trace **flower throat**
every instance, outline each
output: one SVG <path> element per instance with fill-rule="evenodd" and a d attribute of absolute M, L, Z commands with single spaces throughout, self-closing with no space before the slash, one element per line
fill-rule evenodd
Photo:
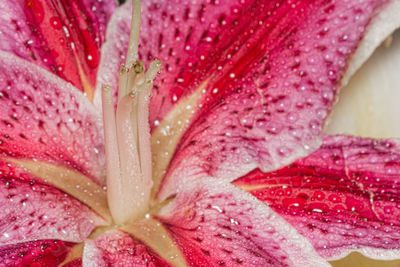
<path fill-rule="evenodd" d="M 138 61 L 138 46 L 140 31 L 140 25 L 141 9 L 140 0 L 132 0 L 132 21 L 129 46 L 125 65 L 121 66 L 119 74 L 118 96 L 116 112 L 114 106 L 114 100 L 112 88 L 106 85 L 102 86 L 102 99 L 105 142 L 107 177 L 107 198 L 110 211 L 115 223 L 120 225 L 139 219 L 149 210 L 150 197 L 152 185 L 152 167 L 149 116 L 149 102 L 154 80 L 161 67 L 161 62 L 157 60 L 151 62 L 147 71 L 142 61 Z"/>

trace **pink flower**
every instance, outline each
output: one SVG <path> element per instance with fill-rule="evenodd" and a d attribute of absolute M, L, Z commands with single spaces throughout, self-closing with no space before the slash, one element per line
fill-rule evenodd
<path fill-rule="evenodd" d="M 323 127 L 341 86 L 341 80 L 350 77 L 386 36 L 398 26 L 389 16 L 400 5 L 398 0 L 322 1 L 260 1 L 250 0 L 220 1 L 145 1 L 142 5 L 142 22 L 139 51 L 133 42 L 126 58 L 130 31 L 131 3 L 116 8 L 114 1 L 83 0 L 79 1 L 22 0 L 0 3 L 0 204 L 0 266 L 119 266 L 325 266 L 329 260 L 341 257 L 354 250 L 382 259 L 399 258 L 400 170 L 400 144 L 398 139 L 377 140 L 346 136 L 330 136 L 323 133 Z M 158 58 L 163 64 L 161 74 L 156 75 L 159 65 Z M 131 41 L 138 33 L 137 28 L 132 32 Z"/>

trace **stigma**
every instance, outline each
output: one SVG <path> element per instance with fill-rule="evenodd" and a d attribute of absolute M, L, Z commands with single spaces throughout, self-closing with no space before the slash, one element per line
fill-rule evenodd
<path fill-rule="evenodd" d="M 107 177 L 107 198 L 110 211 L 114 221 L 118 225 L 123 225 L 143 217 L 149 209 L 151 188 L 153 184 L 152 179 L 152 169 L 149 116 L 149 104 L 154 80 L 161 67 L 161 62 L 157 60 L 151 62 L 147 70 L 142 61 L 138 61 L 138 46 L 140 30 L 140 0 L 133 0 L 132 9 L 132 21 L 130 39 L 125 65 L 120 68 L 119 77 L 117 106 L 115 111 L 113 93 L 111 86 L 103 85 L 102 90 L 103 119 L 104 125 Z"/>

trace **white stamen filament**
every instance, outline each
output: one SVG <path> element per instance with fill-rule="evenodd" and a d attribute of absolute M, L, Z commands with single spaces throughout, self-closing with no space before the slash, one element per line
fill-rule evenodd
<path fill-rule="evenodd" d="M 133 104 L 137 101 L 133 96 L 127 94 L 119 103 L 117 109 L 117 121 L 116 119 L 118 145 L 120 164 L 120 180 L 114 182 L 118 183 L 121 188 L 119 195 L 113 196 L 119 204 L 115 213 L 111 208 L 111 212 L 115 220 L 119 224 L 134 220 L 147 212 L 152 183 L 151 176 L 145 176 L 141 170 L 138 147 L 137 146 L 137 135 L 133 130 L 138 127 L 133 127 L 131 116 Z"/>
<path fill-rule="evenodd" d="M 105 143 L 106 159 L 107 181 L 107 195 L 108 203 L 109 207 L 112 212 L 112 215 L 115 221 L 115 211 L 120 205 L 116 199 L 112 197 L 118 195 L 121 190 L 120 186 L 123 184 L 119 183 L 115 183 L 114 180 L 120 180 L 120 168 L 117 135 L 115 118 L 114 111 L 114 107 L 112 91 L 111 87 L 103 85 L 102 90 L 102 97 L 103 115 L 104 129 Z"/>
<path fill-rule="evenodd" d="M 138 104 L 137 106 L 138 110 L 137 115 L 138 113 L 137 122 L 139 135 L 138 137 L 139 143 L 140 161 L 141 169 L 144 175 L 148 177 L 152 177 L 152 167 L 151 144 L 150 127 L 148 117 L 149 119 L 149 103 L 151 95 L 151 90 L 153 86 L 153 81 L 160 69 L 161 65 L 160 61 L 156 60 L 151 63 L 147 72 L 146 71 L 145 79 L 144 83 L 140 85 L 138 92 Z"/>
<path fill-rule="evenodd" d="M 102 96 L 107 169 L 107 197 L 110 210 L 115 223 L 121 225 L 134 221 L 144 215 L 149 210 L 150 195 L 152 184 L 152 170 L 149 116 L 149 102 L 153 81 L 160 70 L 161 62 L 156 60 L 151 63 L 146 73 L 143 62 L 137 60 L 140 22 L 140 0 L 133 0 L 133 13 L 131 33 L 126 65 L 121 67 L 119 75 L 118 98 L 116 116 L 114 110 L 113 97 L 111 87 L 103 86 Z"/>
<path fill-rule="evenodd" d="M 124 96 L 128 93 L 124 91 L 127 89 L 128 74 L 128 70 L 124 65 L 122 66 L 121 67 L 119 73 L 118 90 L 118 100 L 119 102 L 122 98 Z"/>

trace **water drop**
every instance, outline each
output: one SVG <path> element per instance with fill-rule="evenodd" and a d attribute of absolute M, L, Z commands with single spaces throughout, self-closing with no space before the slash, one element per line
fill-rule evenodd
<path fill-rule="evenodd" d="M 50 20 L 50 25 L 55 29 L 60 29 L 62 28 L 62 24 L 61 20 L 57 17 L 51 17 Z"/>

